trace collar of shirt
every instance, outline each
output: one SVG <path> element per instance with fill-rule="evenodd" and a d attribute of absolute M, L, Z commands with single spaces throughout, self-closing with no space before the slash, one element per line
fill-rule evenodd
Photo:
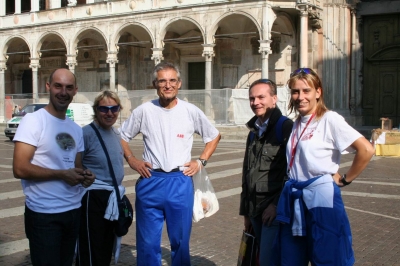
<path fill-rule="evenodd" d="M 255 123 L 255 126 L 258 130 L 258 136 L 260 137 L 266 130 L 269 119 L 268 119 L 263 123 L 261 125 L 261 122 L 258 118 Z"/>

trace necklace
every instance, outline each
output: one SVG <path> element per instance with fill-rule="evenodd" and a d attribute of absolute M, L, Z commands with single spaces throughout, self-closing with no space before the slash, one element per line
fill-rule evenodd
<path fill-rule="evenodd" d="M 289 172 L 294 162 L 294 158 L 297 150 L 297 146 L 302 136 L 312 120 L 315 116 L 315 113 L 313 113 L 308 121 L 305 126 L 300 135 L 300 136 L 297 137 L 297 141 L 295 144 L 294 142 L 299 130 L 301 122 L 299 117 L 297 126 L 295 132 L 293 132 L 291 140 L 291 147 L 292 145 L 290 161 L 288 171 Z"/>

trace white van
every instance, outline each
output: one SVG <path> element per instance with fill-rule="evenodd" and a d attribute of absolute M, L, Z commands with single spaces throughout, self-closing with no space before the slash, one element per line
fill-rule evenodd
<path fill-rule="evenodd" d="M 70 103 L 68 107 L 66 115 L 77 124 L 82 127 L 92 122 L 93 118 L 93 109 L 91 105 L 84 103 Z M 26 113 L 31 113 L 36 111 L 46 106 L 46 103 L 35 103 L 33 104 L 29 104 L 23 107 L 21 111 L 18 113 L 11 119 L 7 122 L 5 130 L 4 129 L 5 136 L 12 140 L 15 134 L 19 124 L 21 120 Z"/>

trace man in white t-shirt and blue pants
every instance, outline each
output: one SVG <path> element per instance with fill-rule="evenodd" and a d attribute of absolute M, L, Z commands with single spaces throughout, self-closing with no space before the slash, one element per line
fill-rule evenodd
<path fill-rule="evenodd" d="M 181 86 L 180 72 L 176 66 L 170 63 L 161 63 L 155 66 L 153 85 L 157 92 L 159 98 L 141 105 L 134 110 L 131 115 L 123 124 L 121 128 L 121 143 L 124 150 L 124 155 L 129 165 L 141 175 L 136 185 L 136 200 L 135 204 L 136 218 L 137 265 L 161 265 L 161 249 L 160 245 L 164 220 L 166 221 L 171 248 L 171 266 L 181 266 L 190 265 L 189 243 L 192 224 L 193 198 L 193 186 L 191 177 L 199 171 L 199 161 L 190 159 L 194 132 L 202 136 L 205 147 L 199 158 L 204 167 L 217 147 L 220 137 L 218 130 L 212 125 L 202 111 L 194 105 L 181 100 L 176 97 Z M 143 161 L 134 157 L 128 145 L 129 141 L 139 133 L 143 135 L 144 144 Z"/>
<path fill-rule="evenodd" d="M 15 144 L 13 162 L 13 171 L 15 178 L 20 179 L 26 199 L 25 204 L 25 230 L 29 243 L 32 265 L 59 265 L 72 266 L 74 253 L 79 230 L 81 199 L 85 189 L 93 183 L 95 176 L 88 170 L 84 170 L 81 163 L 81 152 L 84 150 L 82 128 L 65 116 L 67 109 L 77 91 L 75 75 L 67 69 L 57 69 L 50 76 L 49 81 L 45 85 L 50 94 L 49 104 L 43 108 L 33 113 L 26 114 L 21 121 L 14 138 Z"/>

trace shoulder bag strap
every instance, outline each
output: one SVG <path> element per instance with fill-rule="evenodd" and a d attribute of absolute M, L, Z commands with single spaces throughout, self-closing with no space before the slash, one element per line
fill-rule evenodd
<path fill-rule="evenodd" d="M 288 119 L 290 119 L 282 115 L 279 119 L 277 123 L 276 124 L 276 136 L 280 145 L 282 145 L 283 141 L 283 137 L 282 128 L 284 122 Z"/>
<path fill-rule="evenodd" d="M 120 202 L 121 200 L 121 199 L 118 186 L 115 175 L 110 158 L 107 150 L 103 140 L 100 134 L 100 133 L 96 127 L 93 123 L 90 123 L 90 125 L 93 129 L 94 130 L 103 149 L 107 159 L 109 170 L 110 174 L 112 178 L 115 191 L 117 197 L 117 201 Z"/>

